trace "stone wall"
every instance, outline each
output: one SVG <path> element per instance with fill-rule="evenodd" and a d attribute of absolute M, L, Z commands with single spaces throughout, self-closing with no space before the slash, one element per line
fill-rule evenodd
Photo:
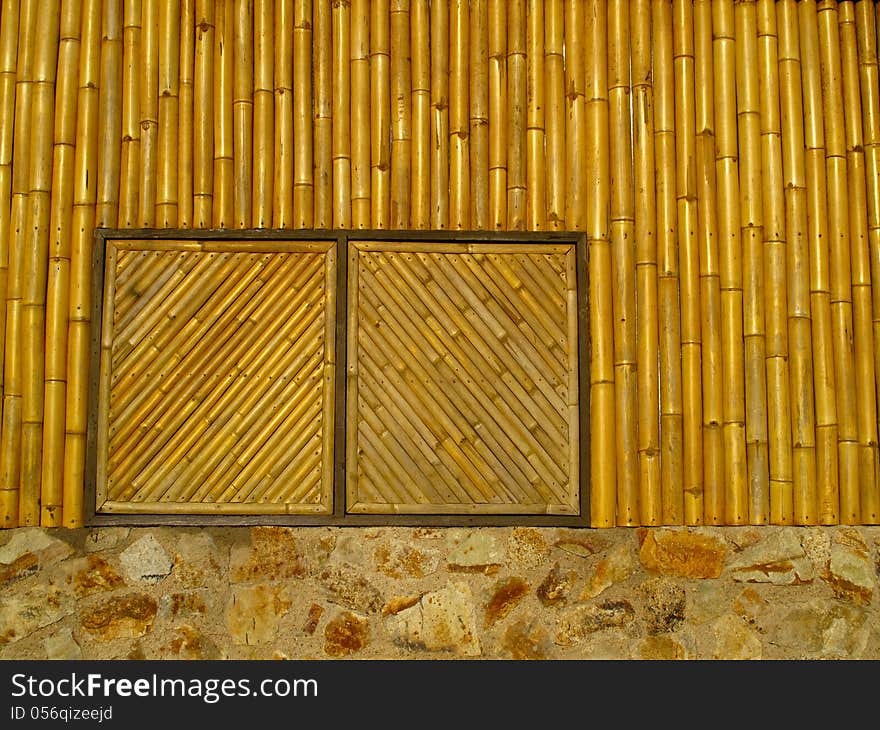
<path fill-rule="evenodd" d="M 0 659 L 246 658 L 746 659 L 880 658 L 877 581 L 880 570 L 880 527 L 784 528 L 670 528 L 591 530 L 512 528 L 211 528 L 110 528 L 71 530 L 24 528 L 0 532 Z"/>

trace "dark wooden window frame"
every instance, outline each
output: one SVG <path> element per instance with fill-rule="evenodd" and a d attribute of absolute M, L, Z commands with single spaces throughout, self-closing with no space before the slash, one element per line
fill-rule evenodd
<path fill-rule="evenodd" d="M 205 525 L 422 526 L 507 526 L 512 525 L 588 527 L 590 523 L 589 483 L 590 467 L 590 343 L 588 285 L 588 246 L 583 233 L 550 231 L 524 232 L 377 230 L 277 229 L 95 229 L 92 265 L 93 271 L 87 442 L 84 487 L 85 522 L 88 526 Z M 104 514 L 96 511 L 97 438 L 99 371 L 103 305 L 106 242 L 115 240 L 282 241 L 310 240 L 335 242 L 337 249 L 337 292 L 336 325 L 337 368 L 335 382 L 333 509 L 330 515 Z M 348 259 L 349 241 L 394 242 L 470 242 L 516 244 L 575 244 L 578 312 L 579 460 L 580 513 L 576 515 L 554 515 L 352 514 L 345 511 L 346 396 Z"/>

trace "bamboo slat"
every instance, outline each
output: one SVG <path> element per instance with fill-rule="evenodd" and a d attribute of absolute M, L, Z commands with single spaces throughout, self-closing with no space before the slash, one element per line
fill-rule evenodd
<path fill-rule="evenodd" d="M 661 519 L 664 524 L 680 524 L 683 517 L 684 496 L 683 489 L 683 427 L 679 249 L 677 234 L 674 70 L 673 51 L 673 21 L 671 4 L 655 0 L 652 4 L 652 19 L 654 38 L 654 132 L 656 187 L 659 348 L 660 376 Z"/>
<path fill-rule="evenodd" d="M 350 39 L 351 35 L 350 18 L 351 14 L 349 4 L 335 2 L 331 8 L 332 22 L 332 73 L 327 91 L 332 101 L 332 142 L 331 147 L 332 169 L 332 225 L 336 228 L 351 228 L 351 154 L 350 109 L 351 80 L 350 73 Z"/>
<path fill-rule="evenodd" d="M 119 179 L 119 203 L 117 227 L 124 228 L 135 227 L 138 223 L 138 210 L 139 188 L 141 177 L 139 169 L 141 152 L 140 107 L 141 100 L 140 87 L 142 82 L 140 69 L 143 62 L 141 55 L 142 17 L 142 0 L 123 0 L 123 55 L 122 96 L 122 132 Z"/>
<path fill-rule="evenodd" d="M 446 229 L 449 224 L 449 38 L 449 9 L 446 3 L 430 3 L 431 105 L 431 158 L 430 163 L 431 229 Z M 491 15 L 490 8 L 490 22 L 494 22 L 497 17 Z"/>
<path fill-rule="evenodd" d="M 411 92 L 412 122 L 410 212 L 411 226 L 416 229 L 425 229 L 430 227 L 430 184 L 424 181 L 430 181 L 430 167 L 431 155 L 430 148 L 432 116 L 431 111 L 431 79 L 429 41 L 430 37 L 428 0 L 411 0 L 410 10 L 411 64 Z"/>
<path fill-rule="evenodd" d="M 314 0 L 313 5 L 313 118 L 314 140 L 313 146 L 314 158 L 314 224 L 316 228 L 328 228 L 332 226 L 332 188 L 333 178 L 332 145 L 333 134 L 332 127 L 333 104 L 331 65 L 331 51 L 332 29 L 330 0 Z"/>
<path fill-rule="evenodd" d="M 371 164 L 372 146 L 371 129 L 375 126 L 375 139 L 380 140 L 387 123 L 389 110 L 387 87 L 389 79 L 389 53 L 387 28 L 382 32 L 379 26 L 388 22 L 388 6 L 380 4 L 375 7 L 365 0 L 354 0 L 351 4 L 351 188 L 351 224 L 353 228 L 369 228 L 371 224 Z M 378 88 L 384 84 L 384 94 Z M 384 39 L 384 47 L 380 49 L 379 45 Z M 374 85 L 373 76 L 378 79 Z M 384 78 L 379 79 L 380 72 Z"/>
<path fill-rule="evenodd" d="M 676 195 L 678 211 L 677 226 L 680 274 L 683 436 L 683 510 L 681 518 L 685 524 L 701 524 L 703 520 L 702 396 L 701 385 L 702 353 L 699 250 L 697 240 L 697 196 L 694 67 L 693 8 L 691 2 L 675 2 L 673 6 L 673 46 L 676 146 Z"/>
<path fill-rule="evenodd" d="M 48 527 L 58 527 L 63 525 L 63 458 L 67 352 L 68 306 L 70 286 L 71 235 L 78 89 L 78 74 L 81 33 L 81 6 L 77 3 L 65 2 L 61 9 L 57 58 L 54 132 L 51 188 L 52 192 L 47 235 L 47 278 L 45 300 L 45 361 L 43 395 L 43 427 L 41 436 L 40 509 L 40 525 Z"/>
<path fill-rule="evenodd" d="M 507 61 L 507 12 L 506 0 L 489 0 L 488 7 L 488 78 L 489 140 L 488 144 L 489 206 L 490 228 L 497 230 L 504 230 L 507 224 Z"/>
<path fill-rule="evenodd" d="M 410 168 L 412 153 L 411 71 L 410 28 L 410 0 L 394 0 L 391 5 L 390 26 L 391 122 L 390 227 L 397 229 L 409 229 L 411 179 Z"/>
<path fill-rule="evenodd" d="M 140 147 L 137 226 L 145 228 L 155 227 L 155 211 L 157 195 L 156 185 L 157 181 L 158 125 L 159 121 L 158 104 L 159 92 L 158 85 L 159 27 L 159 0 L 142 0 L 141 11 L 141 37 L 139 67 L 139 121 L 141 141 Z"/>
<path fill-rule="evenodd" d="M 254 61 L 254 4 L 249 0 L 235 0 L 234 7 L 233 51 L 232 60 L 234 65 L 233 88 L 233 214 L 232 225 L 237 228 L 250 228 L 253 204 L 252 185 L 253 169 Z M 309 135 L 309 150 L 311 142 Z"/>
<path fill-rule="evenodd" d="M 370 180 L 372 200 L 371 211 L 373 228 L 388 228 L 390 212 L 391 144 L 392 130 L 390 130 L 391 118 L 390 34 L 389 0 L 370 4 L 371 19 L 370 30 L 370 87 L 371 99 L 370 110 L 372 117 L 370 145 Z"/>
<path fill-rule="evenodd" d="M 273 228 L 289 228 L 293 226 L 293 169 L 294 147 L 293 112 L 293 0 L 277 0 L 274 9 L 274 105 L 274 137 Z"/>
<path fill-rule="evenodd" d="M 470 229 L 470 171 L 469 68 L 470 29 L 468 3 L 463 0 L 455 0 L 450 4 L 449 35 L 449 201 L 449 228 L 454 229 Z"/>
<path fill-rule="evenodd" d="M 251 219 L 253 227 L 264 228 L 273 226 L 274 196 L 274 143 L 275 139 L 274 68 L 274 19 L 273 4 L 268 0 L 254 0 L 254 46 L 253 139 L 252 208 Z"/>
<path fill-rule="evenodd" d="M 526 49 L 527 69 L 526 195 L 526 229 L 531 230 L 539 230 L 545 228 L 546 216 L 546 158 L 545 109 L 544 26 L 545 20 L 543 3 L 536 0 L 529 0 L 526 11 L 527 27 Z"/>
<path fill-rule="evenodd" d="M 545 0 L 544 5 L 545 128 L 547 226 L 555 230 L 565 229 L 565 202 L 566 198 L 565 179 L 565 152 L 566 140 L 565 117 L 565 77 L 563 0 Z"/>
<path fill-rule="evenodd" d="M 214 16 L 215 22 L 213 44 L 213 110 L 211 114 L 214 128 L 213 139 L 213 192 L 211 225 L 215 228 L 224 228 L 233 226 L 234 187 L 233 144 L 233 105 L 234 5 L 233 0 L 215 0 Z"/>
<path fill-rule="evenodd" d="M 181 15 L 179 4 L 171 0 L 162 0 L 159 7 L 158 28 L 158 120 L 157 167 L 155 217 L 157 227 L 178 227 L 178 131 L 180 106 L 180 31 Z"/>
<path fill-rule="evenodd" d="M 471 184 L 470 197 L 471 202 L 469 215 L 472 229 L 483 230 L 489 228 L 489 178 L 488 167 L 489 163 L 488 138 L 489 129 L 488 44 L 488 0 L 476 0 L 470 4 L 470 26 L 469 31 L 470 45 L 468 62 L 469 76 L 469 160 Z"/>
<path fill-rule="evenodd" d="M 507 9 L 507 107 L 507 230 L 524 230 L 526 221 L 526 198 L 527 168 L 526 157 L 527 105 L 526 9 L 524 0 L 508 0 Z"/>
<path fill-rule="evenodd" d="M 179 80 L 178 124 L 178 225 L 182 228 L 189 228 L 193 226 L 193 181 L 194 135 L 193 127 L 194 113 L 194 58 L 195 36 L 195 11 L 194 0 L 180 0 Z"/>
<path fill-rule="evenodd" d="M 697 237 L 699 250 L 700 280 L 701 331 L 704 488 L 704 523 L 709 524 L 724 524 L 724 487 L 723 402 L 724 382 L 722 372 L 721 301 L 715 162 L 714 56 L 712 44 L 712 8 L 710 0 L 696 0 L 694 7 L 695 86 L 696 166 L 698 219 Z"/>
<path fill-rule="evenodd" d="M 213 220 L 214 186 L 214 136 L 216 131 L 214 121 L 215 85 L 214 81 L 215 65 L 214 47 L 215 43 L 215 10 L 213 0 L 197 0 L 195 6 L 195 24 L 193 103 L 193 228 L 209 228 Z"/>
<path fill-rule="evenodd" d="M 639 492 L 640 524 L 659 525 L 662 519 L 660 480 L 659 361 L 657 291 L 656 203 L 654 157 L 653 85 L 651 50 L 651 16 L 649 0 L 632 0 L 630 5 L 631 33 L 634 181 L 636 295 L 638 407 Z"/>
<path fill-rule="evenodd" d="M 311 0 L 296 0 L 294 7 L 294 86 L 293 90 L 294 118 L 294 228 L 309 228 L 313 226 L 314 220 L 313 128 L 312 123 L 312 56 L 313 40 L 312 23 L 313 9 Z"/>

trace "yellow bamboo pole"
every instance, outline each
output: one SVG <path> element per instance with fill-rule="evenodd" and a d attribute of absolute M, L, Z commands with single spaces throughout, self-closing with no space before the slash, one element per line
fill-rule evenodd
<path fill-rule="evenodd" d="M 350 82 L 350 8 L 347 3 L 339 2 L 332 5 L 332 77 L 330 86 L 332 103 L 332 225 L 336 228 L 351 228 L 351 185 Z"/>
<path fill-rule="evenodd" d="M 391 91 L 390 86 L 390 9 L 388 0 L 370 3 L 370 82 L 371 98 L 370 109 L 372 116 L 370 141 L 371 173 L 368 182 L 370 186 L 372 223 L 374 228 L 388 228 L 390 212 L 390 169 L 391 165 L 390 120 Z"/>
<path fill-rule="evenodd" d="M 64 417 L 66 394 L 66 368 L 73 190 L 77 118 L 78 74 L 81 35 L 81 5 L 68 0 L 62 4 L 60 16 L 55 98 L 51 196 L 47 242 L 48 248 L 45 319 L 45 363 L 43 393 L 43 423 L 41 451 L 42 456 L 40 478 L 40 525 L 47 527 L 60 527 L 63 523 L 63 465 Z"/>
<path fill-rule="evenodd" d="M 764 273 L 763 288 L 764 293 L 769 464 L 769 522 L 773 524 L 791 524 L 793 517 L 793 489 L 789 354 L 787 316 L 787 293 L 785 204 L 783 180 L 777 23 L 774 0 L 758 0 L 756 16 L 761 145 Z"/>
<path fill-rule="evenodd" d="M 565 181 L 567 194 L 565 217 L 568 227 L 574 230 L 584 230 L 586 226 L 586 136 L 585 55 L 584 36 L 580 29 L 584 27 L 584 2 L 577 0 L 566 0 L 564 10 L 566 117 L 566 168 Z"/>
<path fill-rule="evenodd" d="M 699 250 L 702 357 L 703 462 L 704 468 L 703 522 L 707 524 L 725 524 L 725 487 L 723 425 L 723 396 L 725 388 L 722 365 L 721 290 L 720 280 L 715 159 L 715 97 L 712 15 L 712 0 L 696 0 L 694 7 L 695 77 L 696 176 L 697 184 L 697 237 Z"/>
<path fill-rule="evenodd" d="M 745 384 L 745 429 L 748 482 L 747 520 L 752 524 L 766 524 L 769 518 L 769 443 L 767 414 L 764 282 L 764 229 L 760 113 L 757 38 L 757 11 L 755 2 L 740 0 L 734 6 L 736 93 L 736 108 L 739 148 L 740 231 L 742 246 L 743 320 Z"/>
<path fill-rule="evenodd" d="M 525 225 L 528 230 L 540 230 L 545 228 L 547 215 L 546 192 L 546 159 L 545 108 L 544 27 L 544 6 L 541 0 L 529 0 L 526 11 L 527 27 L 526 47 L 527 65 L 527 79 L 526 186 L 526 218 Z"/>
<path fill-rule="evenodd" d="M 880 369 L 880 288 L 877 284 L 880 280 L 880 71 L 878 67 L 876 20 L 873 10 L 873 4 L 865 0 L 855 3 L 856 36 L 858 52 L 860 105 L 861 109 L 866 191 L 868 249 L 871 283 L 871 310 L 873 345 L 873 361 L 875 382 Z M 875 437 L 870 449 L 863 451 L 866 463 L 863 469 L 870 470 L 867 461 L 873 462 L 875 477 L 871 480 L 864 471 L 861 476 L 861 521 L 867 524 L 876 524 L 880 519 L 880 483 L 876 476 L 880 471 L 877 459 L 877 440 Z M 867 339 L 863 336 L 857 340 L 863 348 Z M 866 373 L 868 365 L 862 364 L 861 370 Z M 867 408 L 864 416 L 870 417 Z"/>
<path fill-rule="evenodd" d="M 571 63 L 579 61 L 584 64 L 583 97 L 588 100 L 585 111 L 587 135 L 583 145 L 586 164 L 583 173 L 585 200 L 584 212 L 589 251 L 591 360 L 591 524 L 595 527 L 609 527 L 616 524 L 616 454 L 614 372 L 612 268 L 609 210 L 609 180 L 610 176 L 607 41 L 607 19 L 603 0 L 588 0 L 582 15 L 571 13 L 576 18 L 585 16 L 582 48 L 590 49 L 586 55 L 572 54 Z M 574 28 L 571 33 L 581 35 L 580 28 Z M 572 211 L 571 220 L 577 220 L 577 213 Z"/>
<path fill-rule="evenodd" d="M 783 183 L 785 192 L 786 242 L 786 256 L 788 295 L 788 320 L 793 482 L 792 513 L 791 522 L 795 524 L 815 524 L 817 520 L 815 413 L 813 388 L 812 321 L 810 285 L 810 257 L 807 208 L 807 181 L 804 148 L 803 104 L 800 41 L 798 27 L 797 6 L 795 0 L 783 0 L 777 6 L 779 45 L 780 106 L 782 126 Z"/>
<path fill-rule="evenodd" d="M 527 69 L 525 4 L 523 0 L 508 0 L 507 9 L 507 100 L 508 104 L 507 121 L 507 230 L 524 230 L 526 221 L 526 196 L 527 174 L 526 151 L 527 107 Z"/>
<path fill-rule="evenodd" d="M 820 524 L 833 524 L 838 521 L 839 509 L 838 445 L 838 416 L 836 408 L 831 303 L 831 283 L 828 236 L 829 231 L 827 206 L 825 146 L 816 0 L 805 0 L 797 5 L 802 68 L 807 196 L 809 245 L 811 305 L 813 332 L 813 358 L 817 452 L 817 519 Z"/>
<path fill-rule="evenodd" d="M 118 227 L 127 228 L 137 226 L 137 220 L 140 177 L 139 171 L 140 159 L 140 91 L 141 75 L 139 71 L 142 62 L 141 55 L 141 0 L 123 0 L 123 68 L 122 91 L 122 133 L 120 167 Z"/>
<path fill-rule="evenodd" d="M 253 145 L 252 198 L 251 225 L 257 228 L 271 227 L 273 222 L 274 175 L 275 114 L 274 91 L 274 19 L 273 4 L 271 0 L 255 0 L 254 9 Z M 330 49 L 321 49 L 326 56 Z M 329 138 L 326 150 L 329 156 Z"/>
<path fill-rule="evenodd" d="M 273 228 L 289 228 L 293 226 L 293 169 L 294 147 L 293 110 L 293 0 L 277 0 L 275 4 L 274 27 L 274 110 L 275 114 L 274 125 L 274 165 Z"/>
<path fill-rule="evenodd" d="M 159 7 L 158 26 L 158 136 L 155 220 L 158 227 L 176 227 L 178 223 L 178 139 L 180 64 L 180 25 L 181 17 L 179 3 L 172 0 L 162 0 Z"/>
<path fill-rule="evenodd" d="M 453 0 L 450 4 L 449 43 L 449 227 L 453 229 L 470 229 L 470 158 L 469 121 L 469 14 L 466 0 Z"/>
<path fill-rule="evenodd" d="M 24 293 L 24 262 L 27 239 L 28 196 L 30 185 L 30 136 L 33 130 L 31 111 L 33 100 L 36 24 L 37 8 L 35 2 L 21 4 L 20 10 L 16 71 L 16 98 L 13 139 L 14 143 L 11 188 L 10 232 L 7 289 L 5 341 L 3 418 L 0 436 L 0 489 L 11 493 L 6 497 L 10 502 L 15 499 L 14 512 L 10 505 L 7 512 L 12 513 L 10 523 L 17 525 L 39 524 L 39 514 L 29 514 L 32 505 L 22 505 L 24 495 L 19 487 L 22 470 L 22 405 L 25 374 L 22 370 L 23 327 L 22 300 Z"/>
<path fill-rule="evenodd" d="M 333 222 L 332 191 L 333 174 L 332 147 L 333 134 L 332 127 L 333 100 L 331 51 L 332 29 L 330 0 L 315 0 L 313 4 L 313 67 L 314 101 L 313 105 L 314 153 L 314 227 L 319 228 L 330 228 Z"/>
<path fill-rule="evenodd" d="M 632 164 L 630 88 L 630 29 L 629 0 L 611 0 L 608 5 L 608 82 L 610 141 L 610 168 L 612 172 L 610 191 L 610 214 L 612 259 L 612 304 L 614 312 L 614 367 L 617 449 L 617 524 L 629 526 L 640 524 L 637 382 L 635 247 L 635 214 Z"/>
<path fill-rule="evenodd" d="M 488 30 L 489 140 L 488 144 L 489 204 L 489 224 L 492 229 L 503 230 L 507 225 L 507 57 L 507 7 L 506 0 L 488 0 Z"/>
<path fill-rule="evenodd" d="M 195 0 L 180 0 L 179 82 L 178 119 L 178 225 L 182 228 L 190 228 L 193 224 L 193 178 L 194 144 L 193 122 L 194 110 L 194 84 Z"/>
<path fill-rule="evenodd" d="M 390 227 L 398 229 L 409 229 L 410 211 L 410 168 L 412 153 L 412 141 L 410 20 L 410 0 L 392 0 L 390 10 L 391 142 L 390 203 Z"/>
<path fill-rule="evenodd" d="M 411 93 L 412 121 L 410 211 L 411 226 L 416 229 L 424 229 L 430 227 L 431 213 L 430 166 L 431 154 L 430 150 L 431 108 L 429 33 L 429 17 L 428 0 L 411 0 L 410 12 L 411 58 Z"/>
<path fill-rule="evenodd" d="M 488 95 L 488 7 L 487 0 L 474 0 L 470 5 L 470 27 L 469 31 L 470 43 L 468 64 L 469 72 L 469 123 L 471 194 L 470 220 L 472 229 L 482 230 L 489 227 L 488 166 L 488 130 L 489 118 Z"/>
<path fill-rule="evenodd" d="M 683 422 L 681 358 L 680 291 L 677 228 L 675 133 L 675 115 L 672 5 L 662 0 L 652 0 L 652 19 L 654 38 L 654 132 L 656 180 L 658 295 L 661 437 L 661 516 L 664 524 L 681 524 L 683 516 Z"/>
<path fill-rule="evenodd" d="M 20 0 L 5 0 L 0 11 L 0 308 L 0 388 L 0 402 L 4 396 L 3 384 L 4 356 L 6 336 L 7 301 L 11 230 L 10 225 L 10 209 L 12 193 L 13 161 L 13 131 L 15 116 L 16 88 L 16 70 L 17 66 Z M 16 527 L 18 523 L 18 482 L 11 483 L 0 470 L 0 527 Z"/>
<path fill-rule="evenodd" d="M 211 221 L 214 228 L 227 228 L 233 224 L 234 169 L 233 154 L 233 97 L 234 7 L 233 0 L 215 0 L 214 16 L 215 20 L 213 55 L 213 128 L 213 209 Z"/>
<path fill-rule="evenodd" d="M 859 476 L 857 406 L 853 343 L 852 339 L 853 327 L 850 236 L 847 184 L 847 170 L 840 42 L 837 3 L 820 2 L 817 9 L 819 50 L 822 96 L 822 111 L 825 128 L 826 173 L 828 201 L 828 233 L 829 237 L 832 333 L 835 390 L 838 418 L 838 460 L 839 502 L 828 519 L 855 525 L 859 520 Z"/>
<path fill-rule="evenodd" d="M 313 8 L 311 0 L 296 0 L 294 8 L 294 87 L 293 91 L 294 117 L 294 226 L 298 228 L 309 228 L 313 226 L 314 218 L 314 193 L 312 107 L 312 46 L 313 42 L 312 23 Z"/>
<path fill-rule="evenodd" d="M 702 397 L 701 372 L 702 353 L 699 250 L 697 240 L 697 204 L 695 101 L 695 56 L 693 30 L 693 6 L 691 2 L 677 0 L 673 5 L 673 52 L 675 100 L 677 225 L 680 275 L 683 438 L 683 522 L 690 525 L 701 524 L 703 520 Z"/>
<path fill-rule="evenodd" d="M 657 525 L 662 523 L 660 475 L 659 362 L 657 291 L 656 199 L 655 184 L 652 44 L 651 9 L 650 0 L 630 0 L 631 33 L 633 133 L 635 240 L 637 351 L 639 489 L 640 524 Z"/>
<path fill-rule="evenodd" d="M 449 223 L 449 115 L 449 10 L 446 2 L 431 2 L 430 10 L 431 95 L 431 160 L 430 164 L 431 182 L 431 229 L 446 229 Z"/>
<path fill-rule="evenodd" d="M 61 479 L 63 498 L 62 520 L 65 527 L 79 527 L 82 523 L 83 513 L 82 452 L 85 424 L 85 386 L 83 372 L 88 370 L 85 355 L 87 349 L 90 311 L 91 249 L 97 193 L 99 106 L 99 86 L 101 82 L 102 49 L 101 0 L 87 0 L 82 7 L 76 123 L 76 148 L 72 189 L 72 219 L 71 223 L 69 295 L 67 301 L 67 324 L 65 376 L 66 380 L 64 426 L 67 432 L 59 435 L 62 441 L 60 466 L 55 465 L 52 449 L 46 447 L 46 439 L 51 439 L 49 430 L 44 436 L 44 481 L 50 484 L 53 478 Z M 51 411 L 47 399 L 46 415 Z M 116 50 L 120 50 L 117 34 Z"/>
<path fill-rule="evenodd" d="M 565 69 L 564 46 L 564 17 L 562 0 L 545 0 L 544 5 L 545 137 L 547 226 L 553 230 L 565 229 L 565 145 L 566 141 L 565 118 Z"/>
<path fill-rule="evenodd" d="M 724 416 L 723 428 L 725 451 L 725 522 L 733 525 L 746 524 L 749 518 L 747 464 L 745 437 L 745 399 L 743 337 L 743 289 L 737 148 L 734 6 L 733 0 L 723 0 L 713 4 L 713 42 L 715 85 L 716 155 L 716 173 L 718 208 L 717 220 L 720 258 L 719 264 L 722 318 L 722 368 L 724 384 L 723 412 Z"/>
<path fill-rule="evenodd" d="M 252 187 L 253 171 L 254 54 L 254 6 L 252 0 L 235 0 L 234 8 L 233 55 L 234 73 L 233 88 L 233 225 L 237 228 L 250 228 L 253 203 Z"/>
<path fill-rule="evenodd" d="M 41 4 L 39 31 L 35 36 L 29 161 L 30 165 L 26 231 L 23 254 L 21 363 L 22 367 L 22 442 L 19 522 L 23 525 L 40 525 L 45 349 L 46 295 L 49 247 L 50 200 L 52 185 L 52 161 L 56 73 L 59 47 L 60 2 Z"/>
<path fill-rule="evenodd" d="M 193 117 L 193 227 L 206 228 L 211 226 L 213 215 L 214 177 L 214 141 L 215 125 L 213 120 L 214 112 L 214 60 L 215 12 L 213 0 L 197 0 L 195 7 L 194 82 Z"/>
<path fill-rule="evenodd" d="M 159 49 L 158 26 L 158 0 L 142 0 L 141 11 L 141 54 L 138 71 L 139 77 L 139 121 L 141 141 L 140 147 L 137 226 L 145 228 L 155 227 L 156 186 L 158 134 L 158 53 Z"/>
<path fill-rule="evenodd" d="M 871 307 L 871 266 L 868 245 L 868 221 L 866 191 L 864 141 L 859 83 L 859 59 L 855 11 L 853 2 L 842 2 L 838 8 L 839 30 L 845 116 L 845 138 L 847 165 L 852 296 L 853 308 L 853 357 L 857 428 L 858 476 L 856 485 L 859 514 L 852 518 L 842 506 L 842 521 L 851 521 L 855 524 L 873 521 L 871 513 L 865 514 L 865 509 L 871 507 L 871 494 L 878 480 L 877 411 L 875 385 L 874 348 Z"/>
<path fill-rule="evenodd" d="M 366 0 L 351 0 L 351 53 L 350 57 L 351 91 L 351 224 L 353 228 L 369 228 L 371 224 L 371 175 L 372 132 L 371 114 L 376 122 L 375 139 L 379 142 L 383 133 L 382 122 L 387 123 L 388 106 L 387 95 L 377 89 L 377 97 L 371 98 L 373 83 L 371 75 L 376 77 L 378 85 L 388 84 L 388 62 L 387 31 L 383 34 L 377 26 L 388 23 L 388 7 L 374 6 Z M 378 42 L 384 39 L 387 44 L 379 51 Z M 371 28 L 371 20 L 378 24 L 375 29 Z M 380 71 L 384 77 L 379 79 Z"/>

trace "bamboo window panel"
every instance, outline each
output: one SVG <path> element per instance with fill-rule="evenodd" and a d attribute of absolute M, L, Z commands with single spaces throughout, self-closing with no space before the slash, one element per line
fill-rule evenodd
<path fill-rule="evenodd" d="M 98 513 L 251 514 L 326 514 L 332 510 L 336 260 L 335 242 L 271 241 L 106 240 L 96 439 L 96 508 Z"/>
<path fill-rule="evenodd" d="M 580 509 L 578 311 L 575 244 L 376 242 L 353 241 L 348 252 L 347 510 L 354 513 L 489 514 L 578 514 Z"/>

